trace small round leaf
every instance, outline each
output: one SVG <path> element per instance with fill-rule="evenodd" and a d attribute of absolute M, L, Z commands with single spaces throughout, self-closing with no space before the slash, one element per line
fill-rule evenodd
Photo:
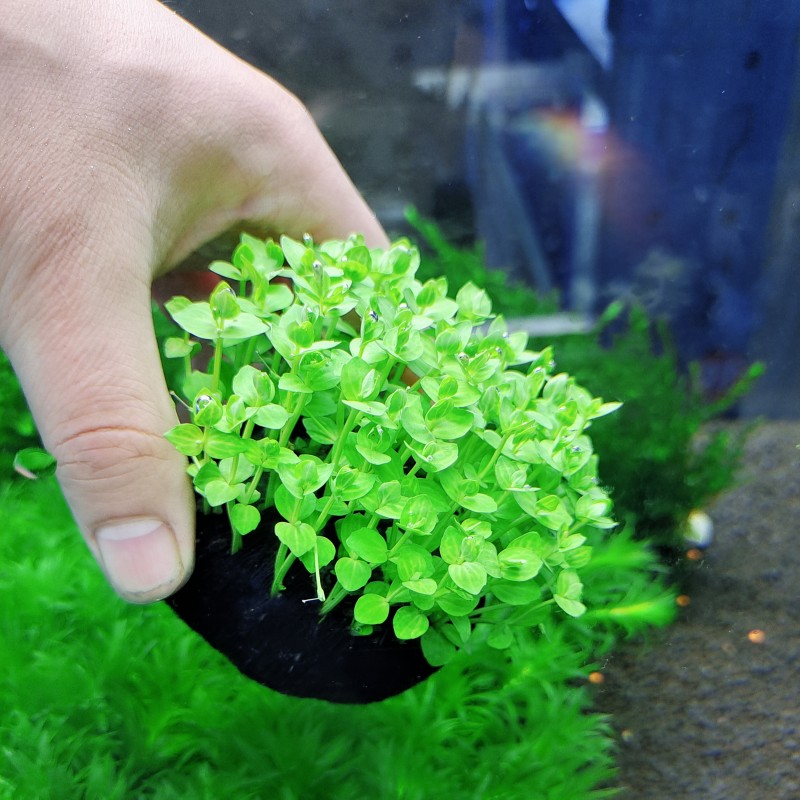
<path fill-rule="evenodd" d="M 409 606 L 402 606 L 396 613 L 393 619 L 393 629 L 398 639 L 405 640 L 413 639 L 421 637 L 428 629 L 430 624 L 427 616 L 422 613 L 416 608 Z"/>
<path fill-rule="evenodd" d="M 336 562 L 335 571 L 337 578 L 344 589 L 348 591 L 356 591 L 366 585 L 371 577 L 372 571 L 371 567 L 364 561 L 359 560 L 347 557 L 342 557 Z"/>
<path fill-rule="evenodd" d="M 356 602 L 354 609 L 354 616 L 356 621 L 362 624 L 371 625 L 376 625 L 385 622 L 389 615 L 390 608 L 387 599 L 381 595 L 375 594 L 364 594 Z"/>

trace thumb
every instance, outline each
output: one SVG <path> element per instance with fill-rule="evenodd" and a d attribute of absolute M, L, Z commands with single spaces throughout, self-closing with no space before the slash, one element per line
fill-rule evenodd
<path fill-rule="evenodd" d="M 163 598 L 177 589 L 189 575 L 193 561 L 194 520 L 192 494 L 185 471 L 185 461 L 162 436 L 178 422 L 166 389 L 152 327 L 149 284 L 118 259 L 104 262 L 118 265 L 115 270 L 100 271 L 81 268 L 49 270 L 49 287 L 36 299 L 36 313 L 28 307 L 29 316 L 11 338 L 6 350 L 18 373 L 46 448 L 56 457 L 58 478 L 84 539 L 113 586 L 125 600 L 144 603 Z M 42 312 L 42 294 L 50 295 L 47 318 Z"/>

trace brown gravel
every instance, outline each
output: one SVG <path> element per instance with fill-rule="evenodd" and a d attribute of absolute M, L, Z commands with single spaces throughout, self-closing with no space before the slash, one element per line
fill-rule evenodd
<path fill-rule="evenodd" d="M 605 680 L 595 696 L 599 710 L 612 714 L 619 747 L 621 797 L 627 800 L 797 800 L 800 796 L 800 460 L 800 422 L 762 423 L 750 437 L 739 486 L 722 496 L 708 510 L 715 527 L 715 538 L 684 589 L 691 602 L 681 610 L 680 619 L 662 638 L 615 655 L 605 670 Z"/>

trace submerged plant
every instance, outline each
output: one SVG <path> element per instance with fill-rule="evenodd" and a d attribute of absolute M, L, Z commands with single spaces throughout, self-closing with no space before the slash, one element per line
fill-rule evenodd
<path fill-rule="evenodd" d="M 415 208 L 407 208 L 406 219 L 418 237 L 423 248 L 419 273 L 420 278 L 446 277 L 451 291 L 456 291 L 468 281 L 489 293 L 494 311 L 508 318 L 555 313 L 559 311 L 558 292 L 552 291 L 545 294 L 538 292 L 522 281 L 510 277 L 506 270 L 486 267 L 485 246 L 479 241 L 469 247 L 455 246 L 435 222 L 424 218 Z"/>
<path fill-rule="evenodd" d="M 8 477 L 13 473 L 12 469 L 15 452 L 20 449 L 32 447 L 38 444 L 38 437 L 33 420 L 16 377 L 5 354 L 0 350 L 0 397 L 3 403 L 3 413 L 0 417 L 0 479 Z"/>
<path fill-rule="evenodd" d="M 730 411 L 763 372 L 763 365 L 756 363 L 744 370 L 739 379 L 718 397 L 711 400 L 704 388 L 699 364 L 682 364 L 665 321 L 652 319 L 641 306 L 613 302 L 590 331 L 562 336 L 555 340 L 533 339 L 532 346 L 552 345 L 559 368 L 565 370 L 591 393 L 621 401 L 623 408 L 593 433 L 594 448 L 599 457 L 601 481 L 611 489 L 617 517 L 634 520 L 637 536 L 656 542 L 670 551 L 685 549 L 683 530 L 692 512 L 706 506 L 713 498 L 734 484 L 750 427 L 709 429 L 706 423 Z M 523 284 L 509 284 L 506 273 L 487 267 L 481 244 L 463 248 L 450 242 L 437 224 L 412 209 L 407 212 L 408 221 L 426 245 L 420 272 L 426 276 L 445 275 L 453 288 L 469 280 L 488 291 L 494 309 L 509 318 L 553 313 L 559 310 L 556 297 L 540 294 Z"/>
<path fill-rule="evenodd" d="M 684 371 L 665 322 L 654 323 L 641 307 L 612 304 L 592 332 L 562 337 L 554 349 L 560 365 L 593 391 L 621 400 L 623 408 L 598 430 L 593 438 L 600 460 L 600 474 L 604 484 L 610 486 L 618 515 L 633 518 L 637 534 L 670 550 L 685 549 L 682 530 L 691 511 L 702 508 L 718 494 L 732 486 L 741 463 L 743 447 L 752 427 L 703 429 L 704 425 L 736 404 L 763 371 L 763 364 L 752 364 L 723 396 L 713 401 L 706 398 L 696 363 Z M 609 335 L 612 324 L 617 329 Z"/>
<path fill-rule="evenodd" d="M 207 303 L 174 297 L 165 307 L 183 333 L 164 339 L 164 354 L 183 366 L 175 388 L 192 417 L 166 434 L 175 447 L 190 459 L 188 471 L 206 507 L 228 513 L 233 552 L 245 536 L 274 536 L 276 540 L 272 594 L 280 593 L 290 569 L 308 572 L 309 591 L 325 617 L 345 599 L 356 597 L 352 610 L 354 630 L 365 635 L 388 623 L 399 640 L 419 639 L 426 658 L 433 665 L 443 664 L 478 633 L 497 649 L 509 647 L 516 631 L 542 622 L 555 608 L 574 618 L 583 614 L 581 571 L 592 561 L 588 532 L 614 527 L 610 500 L 597 479 L 597 459 L 586 431 L 592 421 L 618 407 L 593 396 L 564 373 L 556 373 L 550 348 L 530 352 L 525 333 L 508 333 L 502 317 L 493 317 L 487 293 L 468 282 L 451 299 L 445 278 L 417 281 L 418 253 L 403 239 L 385 250 L 367 249 L 361 236 L 319 244 L 282 237 L 280 244 L 244 235 L 230 262 L 214 262 L 210 268 L 222 277 Z M 194 369 L 200 341 L 211 346 L 207 370 Z"/>

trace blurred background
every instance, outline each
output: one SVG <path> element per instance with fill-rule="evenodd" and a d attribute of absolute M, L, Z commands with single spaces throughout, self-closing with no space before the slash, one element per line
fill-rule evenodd
<path fill-rule="evenodd" d="M 289 6 L 276 0 L 178 0 L 169 6 L 227 47 L 284 83 L 305 102 L 347 170 L 392 234 L 408 232 L 403 210 L 410 205 L 439 224 L 453 242 L 484 242 L 487 263 L 545 293 L 558 290 L 561 308 L 591 319 L 614 299 L 636 299 L 652 316 L 668 318 L 682 359 L 698 361 L 708 394 L 723 393 L 754 359 L 764 361 L 768 371 L 737 408 L 745 416 L 797 417 L 800 392 L 800 302 L 800 125 L 797 51 L 800 5 L 786 0 L 729 0 L 723 4 L 677 0 L 666 4 L 634 0 L 426 0 L 367 3 L 356 0 L 296 0 Z"/>

